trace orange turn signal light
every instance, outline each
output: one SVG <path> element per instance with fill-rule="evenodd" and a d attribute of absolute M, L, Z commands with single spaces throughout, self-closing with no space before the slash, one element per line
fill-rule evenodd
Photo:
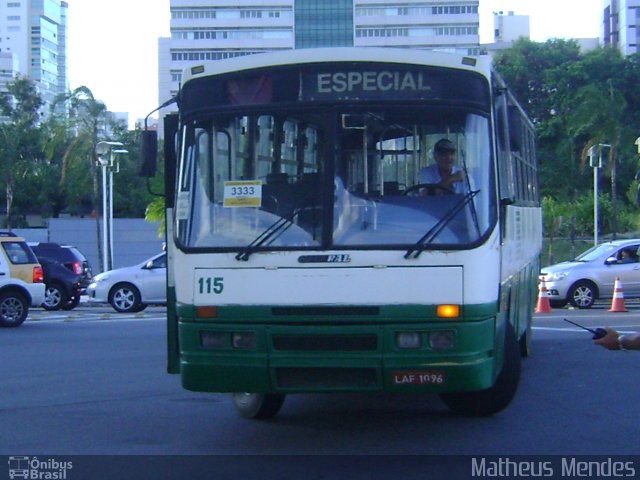
<path fill-rule="evenodd" d="M 460 305 L 450 304 L 443 304 L 437 306 L 437 316 L 443 318 L 458 318 L 460 315 Z"/>

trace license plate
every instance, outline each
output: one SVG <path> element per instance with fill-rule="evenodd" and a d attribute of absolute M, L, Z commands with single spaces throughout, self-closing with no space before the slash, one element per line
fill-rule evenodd
<path fill-rule="evenodd" d="M 426 371 L 396 371 L 392 372 L 392 380 L 394 385 L 441 385 L 445 383 L 445 373 L 440 371 L 424 370 Z"/>

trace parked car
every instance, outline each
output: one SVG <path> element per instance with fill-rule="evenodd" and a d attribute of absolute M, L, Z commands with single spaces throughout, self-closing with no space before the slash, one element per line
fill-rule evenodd
<path fill-rule="evenodd" d="M 596 299 L 612 298 L 616 277 L 622 283 L 625 297 L 640 297 L 640 266 L 639 257 L 640 239 L 632 239 L 607 242 L 593 247 L 581 254 L 573 260 L 542 268 L 541 274 L 544 278 L 550 301 L 552 307 L 559 308 L 569 303 L 574 307 L 582 309 L 591 308 Z"/>
<path fill-rule="evenodd" d="M 85 293 L 88 286 L 92 280 L 92 271 L 89 263 L 83 254 L 74 246 L 48 242 L 28 243 L 36 255 L 43 268 L 45 285 L 45 299 L 41 306 L 47 310 L 70 310 L 78 306 L 81 295 Z"/>
<path fill-rule="evenodd" d="M 38 306 L 43 302 L 44 298 L 45 287 L 42 268 L 33 252 L 24 239 L 15 235 L 11 232 L 0 232 L 0 327 L 16 327 L 22 324 L 27 317 L 29 307 Z"/>
<path fill-rule="evenodd" d="M 90 302 L 108 302 L 118 312 L 125 313 L 142 311 L 150 304 L 166 304 L 166 253 L 162 252 L 137 265 L 113 270 L 96 275 L 87 289 L 88 298 Z"/>

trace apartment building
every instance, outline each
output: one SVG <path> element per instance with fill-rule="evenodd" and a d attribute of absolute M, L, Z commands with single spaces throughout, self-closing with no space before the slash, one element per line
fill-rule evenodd
<path fill-rule="evenodd" d="M 276 50 L 328 46 L 386 46 L 447 51 L 473 55 L 480 54 L 478 0 L 248 0 L 171 0 L 171 38 L 159 39 L 159 105 L 176 94 L 180 85 L 182 70 L 192 64 Z"/>
<path fill-rule="evenodd" d="M 0 52 L 0 92 L 6 92 L 6 84 L 12 80 L 18 73 L 18 69 L 17 56 L 6 52 Z"/>
<path fill-rule="evenodd" d="M 511 43 L 522 37 L 526 38 L 530 38 L 530 17 L 527 15 L 516 15 L 512 10 L 505 14 L 502 11 L 498 12 L 494 12 L 494 43 Z"/>
<path fill-rule="evenodd" d="M 640 0 L 603 0 L 603 22 L 601 32 L 601 36 L 604 46 L 618 48 L 621 52 L 625 56 L 640 52 Z"/>
<path fill-rule="evenodd" d="M 67 92 L 69 88 L 67 61 L 67 17 L 68 5 L 66 1 L 58 0 L 0 0 L 0 90 L 6 89 L 6 83 L 19 74 L 31 78 L 36 84 L 45 104 L 44 112 L 48 111 L 47 105 L 51 103 L 57 94 Z"/>

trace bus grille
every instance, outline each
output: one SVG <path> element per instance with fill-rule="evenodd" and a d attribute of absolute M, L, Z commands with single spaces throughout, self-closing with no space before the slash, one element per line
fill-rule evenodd
<path fill-rule="evenodd" d="M 337 335 L 325 334 L 327 335 L 318 335 L 300 334 L 286 335 L 282 334 L 273 336 L 273 340 L 274 348 L 279 351 L 376 351 L 378 348 L 378 340 L 377 335 L 371 334 Z"/>
<path fill-rule="evenodd" d="M 362 315 L 369 316 L 375 316 L 380 314 L 380 307 L 366 306 L 315 306 L 307 307 L 303 306 L 301 307 L 272 307 L 272 314 L 275 316 L 314 316 L 318 315 L 325 316 L 358 316 Z"/>
<path fill-rule="evenodd" d="M 339 368 L 326 367 L 322 368 L 276 368 L 276 375 L 278 388 L 350 388 L 375 387 L 377 384 L 377 372 L 375 368 Z"/>

